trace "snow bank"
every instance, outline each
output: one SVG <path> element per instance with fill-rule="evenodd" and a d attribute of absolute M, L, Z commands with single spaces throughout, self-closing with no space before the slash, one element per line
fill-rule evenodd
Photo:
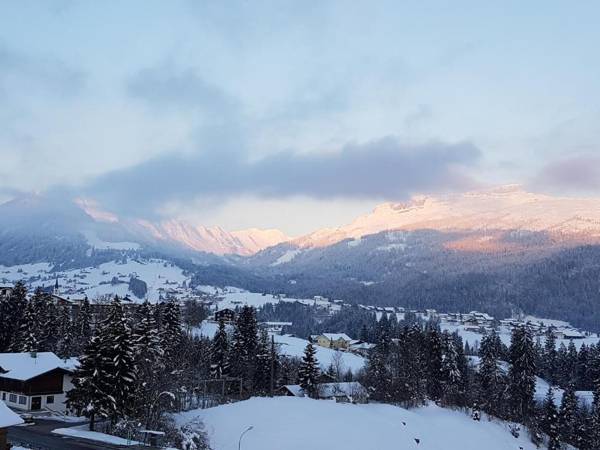
<path fill-rule="evenodd" d="M 388 450 L 408 449 L 435 450 L 510 450 L 518 449 L 532 450 L 536 447 L 524 436 L 517 439 L 510 434 L 505 424 L 483 420 L 478 423 L 465 414 L 432 406 L 414 410 L 408 410 L 390 405 L 378 404 L 355 405 L 291 397 L 255 398 L 245 401 L 204 410 L 196 410 L 178 414 L 174 416 L 178 425 L 186 424 L 198 417 L 203 421 L 214 449 L 222 450 L 237 450 L 240 434 L 249 427 L 254 426 L 243 438 L 242 446 L 243 450 L 363 450 L 367 449 Z"/>
<path fill-rule="evenodd" d="M 88 424 L 77 427 L 61 428 L 53 430 L 52 433 L 64 436 L 79 438 L 120 446 L 132 446 L 141 445 L 140 442 L 129 440 L 119 437 L 97 432 L 87 430 Z"/>
<path fill-rule="evenodd" d="M 4 428 L 24 423 L 21 417 L 8 408 L 4 402 L 0 400 L 0 428 Z"/>

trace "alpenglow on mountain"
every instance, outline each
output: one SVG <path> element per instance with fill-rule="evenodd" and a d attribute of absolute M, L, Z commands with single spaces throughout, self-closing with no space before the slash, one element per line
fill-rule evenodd
<path fill-rule="evenodd" d="M 218 227 L 207 227 L 175 219 L 152 221 L 136 218 L 122 218 L 104 210 L 92 200 L 81 200 L 57 202 L 40 195 L 33 195 L 17 198 L 0 206 L 0 234 L 6 238 L 15 239 L 19 236 L 42 235 L 77 237 L 85 245 L 98 249 L 120 250 L 146 248 L 168 248 L 172 251 L 201 252 L 217 255 L 231 255 L 250 256 L 281 243 L 296 249 L 326 247 L 347 239 L 356 239 L 386 231 L 402 230 L 406 231 L 433 230 L 442 232 L 475 231 L 481 235 L 477 243 L 469 243 L 467 247 L 487 245 L 490 250 L 498 232 L 542 233 L 554 240 L 574 240 L 584 242 L 596 242 L 600 236 L 600 199 L 589 199 L 558 197 L 528 192 L 518 185 L 509 185 L 487 190 L 440 196 L 416 196 L 406 203 L 385 203 L 378 206 L 371 212 L 359 217 L 349 224 L 334 228 L 321 229 L 306 235 L 292 239 L 279 230 L 251 228 L 246 230 L 228 231 Z"/>
<path fill-rule="evenodd" d="M 385 203 L 378 206 L 370 213 L 359 217 L 350 224 L 333 229 L 320 230 L 292 241 L 301 247 L 320 247 L 330 245 L 345 239 L 355 239 L 368 235 L 390 230 L 484 231 L 492 232 L 512 230 L 526 232 L 544 232 L 558 239 L 567 238 L 597 239 L 600 235 L 600 199 L 589 199 L 558 197 L 528 192 L 518 185 L 508 185 L 492 189 L 438 197 L 430 196 L 415 196 L 411 201 L 404 203 Z"/>

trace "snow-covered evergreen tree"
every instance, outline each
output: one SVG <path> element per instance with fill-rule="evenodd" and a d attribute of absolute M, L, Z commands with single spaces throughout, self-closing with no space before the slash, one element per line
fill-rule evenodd
<path fill-rule="evenodd" d="M 444 345 L 441 334 L 438 329 L 433 328 L 427 331 L 426 340 L 426 356 L 428 364 L 427 383 L 427 391 L 429 398 L 435 401 L 439 401 L 443 394 L 443 374 L 442 369 Z"/>
<path fill-rule="evenodd" d="M 577 432 L 578 422 L 578 403 L 573 384 L 569 384 L 563 395 L 559 412 L 559 432 L 560 440 L 576 446 L 578 431 Z"/>
<path fill-rule="evenodd" d="M 162 343 L 162 347 L 167 357 L 174 357 L 176 348 L 181 341 L 183 333 L 182 328 L 181 314 L 179 306 L 177 302 L 173 300 L 165 302 L 162 308 L 162 314 L 160 326 Z"/>
<path fill-rule="evenodd" d="M 500 416 L 501 414 L 505 384 L 505 379 L 499 366 L 499 362 L 501 347 L 500 339 L 497 332 L 493 331 L 489 334 L 484 336 L 481 341 L 479 353 L 480 353 L 480 364 L 477 377 L 478 385 L 478 390 L 477 394 L 478 402 L 482 409 L 488 413 L 493 415 Z"/>
<path fill-rule="evenodd" d="M 307 395 L 312 398 L 317 398 L 318 392 L 319 364 L 316 357 L 316 350 L 312 343 L 309 342 L 306 346 L 299 370 L 299 384 Z"/>
<path fill-rule="evenodd" d="M 71 356 L 76 356 L 82 353 L 90 341 L 93 333 L 92 328 L 92 316 L 90 303 L 87 297 L 85 297 L 79 309 L 75 318 L 72 322 L 72 332 Z"/>
<path fill-rule="evenodd" d="M 249 392 L 253 392 L 257 362 L 258 340 L 258 327 L 256 319 L 256 313 L 253 307 L 248 306 L 244 306 L 239 313 L 236 321 L 234 330 L 230 364 L 232 374 L 242 378 L 244 386 Z"/>
<path fill-rule="evenodd" d="M 108 394 L 114 401 L 114 409 L 108 413 L 112 421 L 124 416 L 130 411 L 132 405 L 131 401 L 134 390 L 136 378 L 135 371 L 135 355 L 131 329 L 126 318 L 119 298 L 115 297 L 111 305 L 110 313 L 104 322 L 100 331 L 100 342 L 102 355 L 111 362 L 106 373 L 108 383 L 110 387 Z"/>
<path fill-rule="evenodd" d="M 542 429 L 548 436 L 548 450 L 560 450 L 560 440 L 559 423 L 557 410 L 554 401 L 553 387 L 549 386 L 543 405 Z"/>
<path fill-rule="evenodd" d="M 443 351 L 440 371 L 442 392 L 441 398 L 443 402 L 448 405 L 459 405 L 461 393 L 462 375 L 458 365 L 458 354 L 455 343 L 451 336 L 446 331 L 443 335 Z"/>
<path fill-rule="evenodd" d="M 219 378 L 228 376 L 229 372 L 229 338 L 226 329 L 225 321 L 222 318 L 218 323 L 218 330 L 214 337 L 211 347 L 211 376 L 214 378 Z"/>
<path fill-rule="evenodd" d="M 109 374 L 112 370 L 112 362 L 104 352 L 104 345 L 99 337 L 95 336 L 90 341 L 79 359 L 80 363 L 73 376 L 73 389 L 67 392 L 67 406 L 72 409 L 90 419 L 89 430 L 94 430 L 96 419 L 100 417 L 108 417 L 117 407 L 111 393 L 113 387 L 109 384 L 113 381 Z"/>
<path fill-rule="evenodd" d="M 0 352 L 5 352 L 20 346 L 14 342 L 20 334 L 19 330 L 27 305 L 27 301 L 26 297 L 27 293 L 25 286 L 22 282 L 17 282 L 14 286 L 11 295 L 0 298 L 0 317 L 2 317 L 2 325 L 0 328 Z"/>
<path fill-rule="evenodd" d="M 510 365 L 508 377 L 509 389 L 508 388 L 510 408 L 512 414 L 512 418 L 517 421 L 526 421 L 531 415 L 534 403 L 533 403 L 535 388 L 535 379 L 536 373 L 534 347 L 531 330 L 527 325 L 513 329 L 511 340 L 511 345 L 509 351 L 509 359 Z"/>

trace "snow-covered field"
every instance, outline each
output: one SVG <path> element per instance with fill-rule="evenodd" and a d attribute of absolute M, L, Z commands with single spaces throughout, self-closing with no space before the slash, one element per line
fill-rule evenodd
<path fill-rule="evenodd" d="M 294 302 L 298 302 L 312 306 L 319 306 L 328 308 L 332 311 L 336 311 L 342 307 L 332 303 L 324 299 L 308 299 L 294 298 L 264 293 L 256 293 L 247 291 L 243 289 L 229 286 L 224 289 L 212 286 L 198 286 L 197 289 L 207 293 L 221 298 L 218 304 L 219 309 L 229 308 L 234 309 L 238 306 L 246 305 L 253 306 L 257 308 L 262 307 L 265 303 Z"/>
<path fill-rule="evenodd" d="M 329 401 L 290 397 L 254 398 L 249 400 L 208 409 L 191 411 L 175 415 L 176 422 L 181 426 L 198 418 L 203 420 L 213 448 L 217 450 L 236 450 L 242 432 L 252 426 L 243 438 L 242 445 L 243 450 L 364 450 L 368 449 L 385 450 L 413 449 L 426 450 L 515 450 L 519 449 L 532 450 L 536 447 L 524 436 L 514 438 L 504 423 L 483 419 L 478 423 L 465 414 L 433 406 L 411 410 L 389 405 L 375 403 L 362 405 L 342 404 Z"/>
<path fill-rule="evenodd" d="M 452 333 L 458 330 L 458 333 L 462 338 L 464 342 L 468 342 L 471 347 L 476 343 L 480 343 L 483 335 L 474 331 L 466 330 L 464 325 L 451 324 L 447 323 L 442 323 L 441 326 L 442 330 L 446 330 Z M 584 342 L 587 346 L 598 343 L 600 340 L 599 336 L 594 335 L 580 339 L 574 339 L 573 342 L 578 350 Z M 503 343 L 510 346 L 511 336 L 511 330 L 504 326 L 498 328 L 498 334 Z M 570 340 L 568 339 L 559 339 L 556 340 L 557 349 L 563 342 L 568 347 Z M 543 345 L 545 339 L 541 335 L 540 339 Z M 553 321 L 559 323 L 566 323 L 559 321 Z"/>
<path fill-rule="evenodd" d="M 292 356 L 301 358 L 308 341 L 304 339 L 287 335 L 279 335 L 275 334 L 274 339 L 279 351 L 283 355 Z M 358 355 L 346 352 L 339 352 L 341 356 L 341 360 L 344 370 L 350 369 L 355 373 L 365 366 L 365 358 Z M 315 345 L 317 359 L 319 362 L 322 370 L 326 370 L 329 365 L 333 362 L 337 352 L 334 350 Z M 204 336 L 209 338 L 213 338 L 217 331 L 218 327 L 217 323 L 210 321 L 203 321 L 200 326 L 194 330 L 194 334 Z M 228 331 L 232 332 L 232 327 L 228 325 Z"/>
<path fill-rule="evenodd" d="M 322 370 L 326 370 L 335 357 L 336 353 L 341 354 L 341 359 L 344 370 L 350 369 L 355 373 L 365 366 L 365 359 L 361 356 L 346 352 L 338 352 L 332 349 L 327 348 L 315 345 L 317 359 L 319 362 Z M 291 356 L 302 357 L 306 346 L 308 342 L 307 340 L 287 335 L 275 335 L 275 341 L 279 346 L 281 354 Z"/>
<path fill-rule="evenodd" d="M 24 280 L 29 287 L 33 289 L 39 286 L 53 286 L 57 278 L 59 285 L 59 294 L 73 298 L 81 298 L 85 296 L 92 300 L 98 298 L 117 295 L 122 296 L 129 295 L 132 299 L 136 299 L 127 287 L 130 277 L 136 277 L 146 282 L 148 287 L 147 297 L 151 301 L 157 301 L 160 295 L 171 289 L 180 288 L 184 282 L 189 282 L 189 277 L 185 276 L 182 269 L 168 262 L 159 259 L 137 260 L 127 259 L 126 262 L 116 261 L 108 262 L 95 267 L 58 272 L 52 272 L 52 265 L 46 263 L 30 264 L 6 267 L 0 265 L 0 284 L 12 284 L 17 281 Z M 112 284 L 113 278 L 118 280 L 118 284 Z"/>

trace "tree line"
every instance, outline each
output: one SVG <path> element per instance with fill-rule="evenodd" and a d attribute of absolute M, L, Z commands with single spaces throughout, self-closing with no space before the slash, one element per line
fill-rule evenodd
<path fill-rule="evenodd" d="M 536 374 L 559 373 L 566 369 L 550 349 L 553 341 L 547 340 L 546 352 L 534 341 L 531 329 L 527 325 L 513 329 L 510 347 L 505 346 L 494 331 L 482 338 L 478 356 L 470 363 L 459 335 L 441 331 L 435 324 L 404 324 L 394 328 L 385 321 L 376 325 L 376 344 L 369 357 L 364 380 L 374 400 L 411 407 L 418 406 L 430 400 L 443 406 L 470 410 L 475 420 L 481 420 L 482 413 L 515 423 L 511 430 L 516 436 L 520 432 L 517 424 L 526 425 L 532 440 L 539 445 L 545 442 L 550 450 L 558 450 L 564 444 L 570 444 L 582 450 L 596 450 L 600 448 L 600 345 L 581 348 L 579 358 L 583 352 L 587 367 L 573 366 L 570 377 L 562 379 L 565 389 L 562 399 L 558 403 L 556 389 L 551 387 L 542 403 L 535 401 Z M 576 390 L 576 382 L 582 383 L 577 387 L 590 386 L 595 398 L 590 406 L 577 400 Z M 573 373 L 578 370 L 586 374 L 579 380 Z"/>

